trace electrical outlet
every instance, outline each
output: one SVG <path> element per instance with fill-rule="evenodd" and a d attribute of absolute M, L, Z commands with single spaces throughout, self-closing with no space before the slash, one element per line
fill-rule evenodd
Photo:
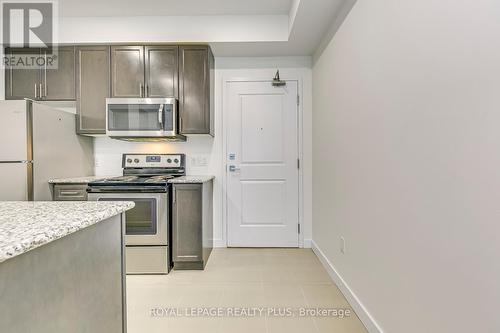
<path fill-rule="evenodd" d="M 206 156 L 199 156 L 198 159 L 198 165 L 201 166 L 206 167 L 208 164 L 208 160 Z"/>
<path fill-rule="evenodd" d="M 190 159 L 192 167 L 204 167 L 208 166 L 208 157 L 205 155 L 195 155 L 197 156 L 192 156 Z"/>
<path fill-rule="evenodd" d="M 346 252 L 346 242 L 344 237 L 342 235 L 340 238 L 340 252 L 343 254 L 347 253 Z"/>

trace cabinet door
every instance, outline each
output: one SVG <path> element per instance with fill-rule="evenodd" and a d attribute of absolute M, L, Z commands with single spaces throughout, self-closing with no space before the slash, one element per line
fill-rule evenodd
<path fill-rule="evenodd" d="M 110 95 L 110 46 L 80 46 L 76 48 L 76 95 L 77 101 L 76 105 L 77 109 L 77 133 L 82 134 L 105 134 L 106 126 L 106 100 Z"/>
<path fill-rule="evenodd" d="M 38 67 L 33 69 L 21 69 L 5 68 L 5 98 L 9 100 L 23 99 L 26 98 L 34 99 L 38 96 L 41 71 Z M 7 56 L 11 55 L 18 56 L 24 54 L 40 54 L 40 49 L 7 49 L 6 54 Z"/>
<path fill-rule="evenodd" d="M 75 100 L 75 47 L 59 47 L 58 52 L 58 65 L 57 69 L 46 69 L 42 71 L 42 99 L 47 100 Z"/>
<path fill-rule="evenodd" d="M 145 46 L 145 53 L 146 95 L 144 96 L 153 98 L 160 97 L 178 97 L 178 46 Z"/>
<path fill-rule="evenodd" d="M 210 134 L 210 93 L 209 50 L 209 46 L 180 46 L 179 76 L 179 102 L 180 124 L 180 132 L 183 134 Z"/>
<path fill-rule="evenodd" d="M 119 98 L 138 98 L 143 97 L 144 91 L 144 46 L 111 46 L 111 70 L 112 97 Z"/>
<path fill-rule="evenodd" d="M 173 262 L 193 262 L 202 261 L 202 184 L 175 184 L 173 187 L 173 194 L 174 198 L 173 205 Z"/>

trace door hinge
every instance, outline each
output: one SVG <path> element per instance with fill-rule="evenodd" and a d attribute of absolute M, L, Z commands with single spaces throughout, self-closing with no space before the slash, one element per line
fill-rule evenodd
<path fill-rule="evenodd" d="M 297 159 L 297 169 L 300 169 L 300 159 Z"/>
<path fill-rule="evenodd" d="M 298 233 L 300 234 L 301 233 L 300 222 L 298 225 Z"/>
<path fill-rule="evenodd" d="M 300 103 L 300 95 L 297 95 L 297 104 L 299 107 Z"/>

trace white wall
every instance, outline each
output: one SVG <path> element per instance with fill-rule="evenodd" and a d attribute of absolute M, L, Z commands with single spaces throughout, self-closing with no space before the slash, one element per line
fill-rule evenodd
<path fill-rule="evenodd" d="M 208 16 L 148 16 L 126 17 L 64 17 L 59 20 L 59 43 L 66 43 L 110 43 L 132 43 L 144 41 L 153 42 L 197 42 L 201 41 L 208 42 L 258 42 L 287 41 L 289 34 L 289 15 L 229 15 L 223 16 L 212 15 Z"/>
<path fill-rule="evenodd" d="M 438 1 L 432 0 L 359 0 L 337 34 L 313 67 L 313 166 L 313 239 L 385 332 L 402 333 L 443 332 L 500 332 L 500 259 L 500 2 L 491 0 Z M 345 236 L 348 253 L 340 255 L 339 236 Z"/>
<path fill-rule="evenodd" d="M 311 57 L 282 57 L 278 58 L 216 58 L 215 117 L 215 137 L 205 136 L 189 136 L 186 143 L 134 143 L 119 141 L 107 138 L 96 138 L 94 145 L 96 168 L 96 175 L 106 175 L 121 174 L 121 157 L 123 153 L 185 153 L 187 157 L 187 173 L 194 175 L 215 175 L 214 192 L 214 238 L 217 246 L 226 246 L 226 228 L 223 218 L 223 206 L 225 162 L 223 150 L 223 133 L 222 92 L 223 79 L 239 77 L 262 79 L 271 79 L 274 75 L 277 67 L 281 69 L 282 78 L 299 76 L 302 82 L 303 108 L 303 131 L 304 143 L 303 148 L 304 154 L 303 185 L 304 208 L 302 217 L 305 245 L 310 247 L 312 216 L 311 210 L 312 186 L 312 136 L 311 132 L 312 120 L 312 106 Z M 206 159 L 206 165 L 199 165 L 204 163 Z"/>

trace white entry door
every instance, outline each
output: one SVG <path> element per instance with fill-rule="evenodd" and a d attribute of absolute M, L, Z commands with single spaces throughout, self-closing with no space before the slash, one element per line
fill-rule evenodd
<path fill-rule="evenodd" d="M 298 241 L 298 129 L 297 82 L 292 81 L 283 87 L 275 87 L 269 82 L 229 82 L 227 92 L 227 178 L 227 194 L 228 247 L 298 247 Z"/>

